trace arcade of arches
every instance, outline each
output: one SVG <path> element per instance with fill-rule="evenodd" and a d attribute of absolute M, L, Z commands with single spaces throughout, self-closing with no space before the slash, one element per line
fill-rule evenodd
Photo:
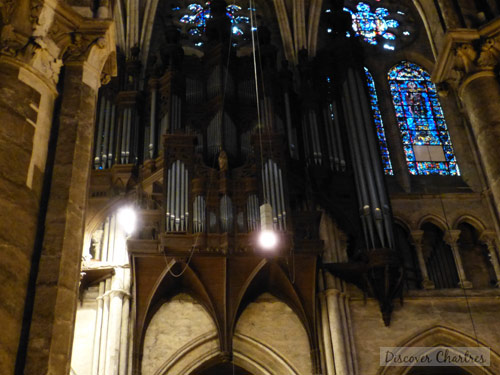
<path fill-rule="evenodd" d="M 500 21 L 499 0 L 0 0 L 0 322 L 0 375 L 500 375 Z M 412 367 L 379 365 L 380 347 L 489 347 L 489 366 Z M 269 229 L 278 240 L 270 249 L 260 243 L 260 234 Z"/>

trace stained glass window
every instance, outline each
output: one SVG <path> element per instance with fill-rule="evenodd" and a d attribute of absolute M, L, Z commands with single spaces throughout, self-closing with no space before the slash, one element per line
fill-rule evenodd
<path fill-rule="evenodd" d="M 460 174 L 444 117 L 435 86 L 431 81 L 429 74 L 416 64 L 405 61 L 397 65 L 389 71 L 388 78 L 394 106 L 398 123 L 402 138 L 405 153 L 410 173 L 414 175 L 450 175 L 455 176 Z"/>
<path fill-rule="evenodd" d="M 381 157 L 384 170 L 385 174 L 389 175 L 393 175 L 393 171 L 388 148 L 387 143 L 385 132 L 381 115 L 379 107 L 377 94 L 374 81 L 372 76 L 366 67 L 365 71 L 367 79 L 367 83 L 369 91 L 371 107 L 378 137 Z"/>
<path fill-rule="evenodd" d="M 380 36 L 384 39 L 391 41 L 396 39 L 396 35 L 389 30 L 396 29 L 400 26 L 397 20 L 391 18 L 388 9 L 381 7 L 376 8 L 372 11 L 371 5 L 361 2 L 356 5 L 356 11 L 353 11 L 346 7 L 344 10 L 350 13 L 353 21 L 353 29 L 356 35 L 362 35 L 365 41 L 371 44 L 375 45 L 378 43 L 377 36 Z"/>
<path fill-rule="evenodd" d="M 201 36 L 205 30 L 207 20 L 211 17 L 210 12 L 210 0 L 203 5 L 196 3 L 189 4 L 183 12 L 179 6 L 171 9 L 176 12 L 185 13 L 179 19 L 180 22 L 188 26 L 188 33 L 193 36 Z M 226 14 L 231 21 L 233 35 L 238 36 L 244 36 L 246 25 L 250 23 L 250 18 L 244 13 L 239 5 L 231 4 L 226 7 Z"/>
<path fill-rule="evenodd" d="M 345 0 L 345 4 L 344 11 L 350 14 L 352 21 L 352 26 L 355 36 L 362 37 L 367 44 L 374 46 L 378 46 L 386 50 L 394 50 L 412 41 L 414 37 L 414 25 L 413 18 L 408 13 L 410 10 L 406 7 L 393 1 L 373 0 Z M 332 33 L 333 29 L 328 27 L 327 32 Z M 330 9 L 325 9 L 326 14 L 332 11 Z M 387 8 L 380 6 L 387 2 Z M 350 37 L 352 33 L 348 32 L 346 36 Z"/>

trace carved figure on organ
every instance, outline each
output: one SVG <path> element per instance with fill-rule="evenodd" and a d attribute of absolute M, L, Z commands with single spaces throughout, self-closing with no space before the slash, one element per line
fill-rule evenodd
<path fill-rule="evenodd" d="M 222 148 L 221 150 L 218 157 L 218 159 L 219 167 L 220 171 L 227 171 L 228 169 L 228 158 L 226 153 Z"/>

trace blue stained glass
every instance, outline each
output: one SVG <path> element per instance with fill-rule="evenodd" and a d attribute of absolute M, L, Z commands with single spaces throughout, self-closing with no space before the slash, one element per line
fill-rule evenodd
<path fill-rule="evenodd" d="M 392 19 L 387 19 L 390 15 L 389 11 L 385 8 L 376 8 L 374 13 L 372 11 L 371 6 L 361 1 L 356 7 L 356 12 L 346 7 L 343 9 L 350 14 L 353 22 L 352 26 L 357 36 L 362 35 L 365 42 L 374 45 L 378 45 L 377 37 L 382 37 L 388 40 L 395 40 L 396 38 L 395 34 L 388 32 L 388 29 L 395 29 L 399 27 L 399 21 Z"/>
<path fill-rule="evenodd" d="M 367 79 L 367 83 L 369 91 L 371 105 L 378 138 L 381 157 L 384 170 L 385 174 L 389 175 L 393 175 L 393 170 L 388 149 L 386 137 L 382 119 L 379 108 L 378 99 L 376 92 L 375 84 L 372 76 L 366 67 L 365 71 Z"/>
<path fill-rule="evenodd" d="M 429 74 L 416 64 L 405 61 L 392 68 L 388 74 L 389 85 L 400 130 L 409 170 L 412 175 L 450 175 L 455 176 L 460 175 L 452 145 L 435 86 L 432 82 Z M 420 155 L 417 161 L 414 146 L 441 146 L 444 157 L 432 156 L 429 148 L 420 149 Z M 429 154 L 425 157 L 425 149 Z"/>
<path fill-rule="evenodd" d="M 210 2 L 206 2 L 205 6 L 195 3 L 188 5 L 187 9 L 189 13 L 179 18 L 180 23 L 190 24 L 194 26 L 193 28 L 189 29 L 188 34 L 195 36 L 200 36 L 205 30 L 206 22 L 210 17 Z M 235 4 L 231 4 L 226 7 L 226 15 L 231 20 L 232 26 L 232 33 L 237 36 L 241 36 L 245 33 L 239 25 L 244 24 L 250 24 L 250 18 L 245 16 L 237 15 L 237 13 L 241 11 L 241 7 Z"/>

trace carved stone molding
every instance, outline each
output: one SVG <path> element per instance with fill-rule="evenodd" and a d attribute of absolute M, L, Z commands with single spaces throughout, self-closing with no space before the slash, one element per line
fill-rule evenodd
<path fill-rule="evenodd" d="M 87 63 L 87 84 L 97 87 L 103 82 L 109 81 L 109 77 L 116 75 L 115 31 L 113 22 L 109 20 L 94 19 L 86 18 L 78 14 L 69 6 L 62 2 L 54 0 L 31 0 L 25 13 L 15 0 L 0 0 L 0 9 L 3 25 L 0 35 L 0 56 L 10 56 L 9 62 L 37 71 L 48 84 L 54 86 L 58 80 L 60 69 L 63 64 L 78 63 Z M 25 30 L 31 30 L 31 34 L 27 35 Z"/>
<path fill-rule="evenodd" d="M 3 24 L 10 24 L 12 15 L 14 10 L 15 0 L 0 0 L 0 12 L 2 19 Z"/>
<path fill-rule="evenodd" d="M 460 96 L 467 84 L 476 78 L 484 76 L 495 76 L 494 70 L 500 61 L 500 20 L 497 20 L 479 29 L 458 29 L 449 31 L 446 35 L 446 41 L 444 47 L 436 65 L 433 75 L 433 79 L 436 83 L 441 84 L 445 83 L 457 89 Z"/>

